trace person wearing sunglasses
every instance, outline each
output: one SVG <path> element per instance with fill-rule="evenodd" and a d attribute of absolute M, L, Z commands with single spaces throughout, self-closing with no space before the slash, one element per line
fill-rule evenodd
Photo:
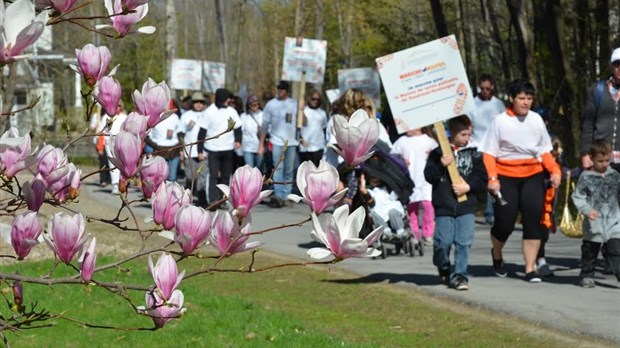
<path fill-rule="evenodd" d="M 300 143 L 299 150 L 300 162 L 311 161 L 314 165 L 318 167 L 323 155 L 326 144 L 325 130 L 327 126 L 327 114 L 321 107 L 321 101 L 320 94 L 317 90 L 313 90 L 309 95 L 308 102 L 304 109 L 304 119 L 303 126 L 300 131 Z"/>
<path fill-rule="evenodd" d="M 505 111 L 505 105 L 501 100 L 494 96 L 495 85 L 493 77 L 488 74 L 482 74 L 479 79 L 478 87 L 480 91 L 474 100 L 476 109 L 468 115 L 472 121 L 473 127 L 472 138 L 474 143 L 480 146 L 483 142 L 484 137 L 495 116 Z M 487 202 L 485 212 L 485 220 L 488 225 L 493 225 L 494 219 L 494 214 L 491 196 L 487 196 Z"/>

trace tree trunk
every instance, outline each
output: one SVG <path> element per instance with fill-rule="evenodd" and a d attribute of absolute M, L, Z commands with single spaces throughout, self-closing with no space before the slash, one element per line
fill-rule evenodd
<path fill-rule="evenodd" d="M 455 9 L 456 37 L 459 47 L 460 53 L 464 66 L 467 67 L 468 65 L 466 52 L 466 48 L 468 49 L 470 48 L 467 44 L 465 39 L 463 17 L 462 0 L 453 0 L 453 4 Z"/>
<path fill-rule="evenodd" d="M 440 37 L 444 37 L 448 35 L 448 30 L 446 21 L 440 0 L 430 0 L 431 7 L 434 21 L 438 36 Z"/>
<path fill-rule="evenodd" d="M 173 59 L 177 57 L 177 37 L 178 39 L 177 30 L 178 30 L 176 17 L 175 10 L 175 0 L 166 0 L 166 41 L 165 62 L 165 76 L 167 81 L 171 81 L 172 75 L 171 68 Z M 174 89 L 170 89 L 171 97 L 174 98 L 176 97 Z"/>
<path fill-rule="evenodd" d="M 315 0 L 316 13 L 315 34 L 315 39 L 319 40 L 323 40 L 324 32 L 324 28 L 325 22 L 324 24 L 323 5 L 323 0 Z M 319 91 L 322 91 L 322 84 L 313 84 L 313 88 Z"/>
<path fill-rule="evenodd" d="M 341 42 L 342 56 L 342 68 L 350 68 L 352 59 L 352 46 L 351 42 L 352 38 L 352 4 L 345 0 L 345 8 L 343 12 L 342 7 L 342 0 L 336 0 L 335 4 L 336 8 L 339 32 Z M 345 10 L 347 12 L 344 14 L 345 18 L 343 20 L 343 13 Z"/>
<path fill-rule="evenodd" d="M 504 46 L 497 18 L 497 14 L 494 7 L 494 0 L 482 0 L 481 3 L 483 8 L 487 15 L 488 16 L 484 18 L 486 23 L 491 23 L 494 42 L 498 47 L 499 53 L 499 57 L 501 61 L 501 67 L 503 71 L 503 81 L 510 81 L 512 78 L 510 71 L 510 66 Z M 495 61 L 494 57 L 490 57 Z"/>
<path fill-rule="evenodd" d="M 609 21 L 609 0 L 597 0 L 596 3 L 596 22 L 595 20 L 596 33 L 598 40 L 597 47 L 598 45 L 598 65 L 600 70 L 598 74 L 600 78 L 606 78 L 609 72 L 609 61 L 611 54 L 610 46 Z"/>
<path fill-rule="evenodd" d="M 519 65 L 522 75 L 531 80 L 531 82 L 535 84 L 536 70 L 534 59 L 534 36 L 531 23 L 532 16 L 530 8 L 532 4 L 521 0 L 507 0 L 507 3 L 509 10 L 512 23 L 516 30 L 518 42 L 519 58 L 520 58 Z"/>
<path fill-rule="evenodd" d="M 221 0 L 215 0 L 216 20 L 216 24 L 219 37 L 220 45 L 220 60 L 223 62 L 228 63 L 228 44 L 225 29 L 225 20 L 223 17 L 223 5 Z"/>

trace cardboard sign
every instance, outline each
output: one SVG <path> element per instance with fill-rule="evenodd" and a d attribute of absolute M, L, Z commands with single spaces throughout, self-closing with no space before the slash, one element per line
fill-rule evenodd
<path fill-rule="evenodd" d="M 289 81 L 301 81 L 302 71 L 306 73 L 305 80 L 309 83 L 322 84 L 324 79 L 327 49 L 327 42 L 323 40 L 316 40 L 286 37 L 285 39 L 283 63 L 282 74 L 282 80 Z"/>
<path fill-rule="evenodd" d="M 344 92 L 345 91 L 352 88 L 359 89 L 372 99 L 377 109 L 380 109 L 381 105 L 380 91 L 381 87 L 381 82 L 379 74 L 377 70 L 373 68 L 357 68 L 353 69 L 338 69 L 338 76 L 339 90 Z"/>
<path fill-rule="evenodd" d="M 202 74 L 202 61 L 186 59 L 173 59 L 171 70 L 171 80 L 169 84 L 171 89 L 188 90 L 201 90 Z"/>
<path fill-rule="evenodd" d="M 333 104 L 340 96 L 340 90 L 338 89 L 328 89 L 330 90 L 326 90 L 325 93 L 327 97 L 330 104 Z"/>
<path fill-rule="evenodd" d="M 203 81 L 204 91 L 214 93 L 218 88 L 225 88 L 226 64 L 221 62 L 215 62 L 203 61 Z"/>
<path fill-rule="evenodd" d="M 475 108 L 472 94 L 454 34 L 446 37 L 375 59 L 392 112 L 395 118 L 399 118 L 405 121 L 409 128 L 418 128 L 449 119 L 462 114 L 466 114 Z"/>

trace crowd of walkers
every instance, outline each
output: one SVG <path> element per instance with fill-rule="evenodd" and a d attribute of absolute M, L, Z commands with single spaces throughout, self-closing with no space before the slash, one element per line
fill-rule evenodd
<path fill-rule="evenodd" d="M 301 102 L 291 97 L 291 85 L 286 81 L 279 81 L 274 99 L 266 92 L 262 98 L 252 94 L 243 100 L 226 89 L 219 89 L 213 94 L 196 92 L 170 104 L 176 113 L 156 125 L 145 138 L 144 152 L 164 157 L 169 167 L 169 181 L 184 180 L 186 187 L 192 190 L 197 205 L 210 209 L 227 208 L 217 184 L 227 184 L 233 171 L 242 164 L 257 167 L 272 181 L 273 194 L 268 203 L 275 209 L 293 204 L 288 196 L 296 189 L 293 178 L 300 163 L 308 161 L 317 168 L 325 164 L 342 169 L 342 159 L 335 150 L 336 141 L 332 131 L 334 114 L 350 118 L 360 108 L 379 123 L 380 135 L 375 151 L 388 153 L 401 161 L 409 178 L 408 183 L 396 183 L 364 169 L 364 163 L 341 176 L 340 188 L 349 187 L 340 204 L 367 206 L 369 225 L 385 225 L 384 235 L 400 236 L 408 230 L 412 238 L 433 247 L 433 260 L 442 283 L 458 290 L 469 290 L 468 259 L 474 233 L 475 217 L 480 207 L 486 224 L 491 225 L 490 263 L 498 277 L 506 277 L 502 251 L 517 222 L 523 225 L 522 242 L 525 281 L 536 283 L 553 274 L 545 259 L 545 243 L 555 227 L 553 214 L 555 193 L 565 172 L 557 144 L 546 127 L 547 113 L 534 111 L 535 86 L 527 79 L 517 79 L 508 86 L 508 106 L 495 96 L 496 84 L 490 75 L 482 75 L 478 81 L 475 111 L 448 120 L 451 153 L 443 153 L 431 129 L 406 129 L 397 116 L 387 110 L 382 114 L 376 109 L 372 99 L 359 90 L 347 89 L 334 103 L 327 103 L 320 90 L 311 90 Z M 582 171 L 572 197 L 575 207 L 585 216 L 583 241 L 581 249 L 581 287 L 595 287 L 594 271 L 599 252 L 603 251 L 607 272 L 615 274 L 620 282 L 620 143 L 617 139 L 617 126 L 620 119 L 620 47 L 611 54 L 611 78 L 594 83 L 588 91 L 581 136 Z M 105 117 L 94 117 L 91 126 L 99 134 L 94 140 L 101 167 L 114 169 L 101 171 L 101 186 L 112 185 L 111 194 L 119 194 L 119 173 L 108 160 L 114 139 L 127 115 L 120 105 L 119 112 L 112 121 Z M 458 178 L 451 178 L 447 168 L 456 165 Z M 302 102 L 303 120 L 298 120 L 298 106 Z"/>

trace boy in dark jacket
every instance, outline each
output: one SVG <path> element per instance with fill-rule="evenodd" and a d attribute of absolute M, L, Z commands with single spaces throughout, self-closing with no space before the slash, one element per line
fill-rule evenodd
<path fill-rule="evenodd" d="M 449 120 L 450 140 L 453 153 L 443 155 L 440 146 L 430 153 L 424 172 L 426 181 L 433 185 L 432 202 L 435 212 L 435 228 L 433 249 L 433 263 L 437 266 L 442 284 L 453 286 L 456 290 L 469 290 L 467 272 L 469 251 L 474 235 L 475 214 L 477 206 L 477 196 L 485 192 L 487 185 L 487 175 L 481 154 L 476 147 L 470 145 L 470 140 L 472 129 L 472 124 L 468 116 L 462 115 Z M 453 184 L 450 179 L 447 168 L 452 162 L 456 163 L 459 175 L 459 179 Z M 455 248 L 454 257 L 454 270 L 450 265 L 450 249 L 454 243 Z M 467 201 L 457 202 L 457 196 L 467 195 Z"/>

